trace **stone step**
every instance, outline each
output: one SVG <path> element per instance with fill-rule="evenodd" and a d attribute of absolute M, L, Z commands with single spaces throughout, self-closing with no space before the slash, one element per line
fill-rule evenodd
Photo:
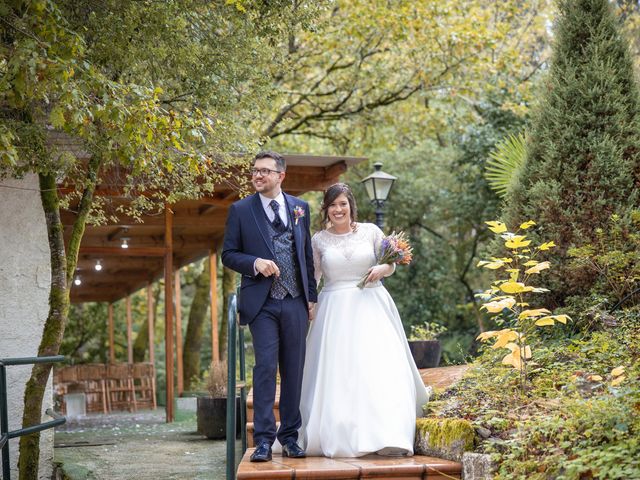
<path fill-rule="evenodd" d="M 342 480 L 357 479 L 383 479 L 410 480 L 417 479 L 444 480 L 461 479 L 462 467 L 461 463 L 425 456 L 417 455 L 410 457 L 387 457 L 374 454 L 356 458 L 341 458 L 309 457 L 302 459 L 283 458 L 280 454 L 273 456 L 273 461 L 261 463 L 250 463 L 249 458 L 254 449 L 247 449 L 238 469 L 237 474 L 237 480 L 254 479 L 268 480 L 273 479 L 338 479 Z"/>
<path fill-rule="evenodd" d="M 254 418 L 253 402 L 252 400 L 250 404 L 248 400 L 247 403 L 247 416 L 246 418 L 247 422 L 253 422 Z M 276 422 L 280 422 L 279 407 L 277 403 L 276 403 L 273 410 Z"/>

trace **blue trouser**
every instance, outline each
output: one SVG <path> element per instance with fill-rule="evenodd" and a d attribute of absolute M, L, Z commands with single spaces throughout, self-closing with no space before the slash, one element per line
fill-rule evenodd
<path fill-rule="evenodd" d="M 298 431 L 301 425 L 301 418 L 299 406 L 300 401 L 308 325 L 308 310 L 304 295 L 295 298 L 287 297 L 282 300 L 268 298 L 261 310 L 249 326 L 252 335 L 255 355 L 255 365 L 253 373 L 254 442 L 256 446 L 263 442 L 274 443 L 276 436 L 282 445 L 292 440 L 297 441 Z M 277 433 L 273 410 L 276 388 L 276 373 L 279 365 L 281 379 L 279 407 L 281 425 Z"/>

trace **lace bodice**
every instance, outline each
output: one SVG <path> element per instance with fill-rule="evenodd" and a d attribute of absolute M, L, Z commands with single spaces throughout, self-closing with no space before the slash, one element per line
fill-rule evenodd
<path fill-rule="evenodd" d="M 334 234 L 326 230 L 319 231 L 313 236 L 312 241 L 314 260 L 315 276 L 318 283 L 323 276 L 325 290 L 338 288 L 355 286 L 370 267 L 376 264 L 376 255 L 379 250 L 380 243 L 384 236 L 382 232 L 376 225 L 368 223 L 358 223 L 356 231 L 343 234 Z M 380 281 L 366 286 L 380 285 Z"/>

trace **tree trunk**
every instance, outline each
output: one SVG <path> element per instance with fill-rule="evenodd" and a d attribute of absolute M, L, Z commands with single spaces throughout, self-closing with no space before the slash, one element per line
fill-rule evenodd
<path fill-rule="evenodd" d="M 146 352 L 148 348 L 149 344 L 149 336 L 148 321 L 146 315 L 145 318 L 141 325 L 134 342 L 133 349 L 133 362 L 144 362 Z"/>
<path fill-rule="evenodd" d="M 148 331 L 148 322 L 145 316 L 145 319 L 134 343 L 133 350 L 133 354 L 134 362 L 143 362 L 145 358 L 145 353 L 149 347 L 148 342 L 149 338 Z M 160 294 L 162 290 L 159 283 L 152 284 L 153 300 L 153 324 L 154 330 L 156 323 L 158 306 L 159 302 Z"/>
<path fill-rule="evenodd" d="M 95 156 L 89 163 L 86 186 L 78 208 L 78 215 L 74 223 L 68 250 L 65 256 L 65 250 L 63 234 L 64 228 L 61 221 L 55 174 L 39 173 L 40 194 L 46 221 L 51 261 L 51 288 L 49 298 L 49 313 L 44 326 L 42 337 L 37 356 L 53 356 L 59 353 L 70 304 L 70 287 L 76 267 L 80 242 L 84 233 L 87 216 L 91 208 L 100 162 Z M 40 423 L 43 400 L 46 386 L 52 366 L 48 364 L 35 364 L 27 384 L 24 397 L 23 428 Z M 40 433 L 20 437 L 18 466 L 20 480 L 38 479 Z"/>
<path fill-rule="evenodd" d="M 232 294 L 236 292 L 236 288 L 237 276 L 236 272 L 226 267 L 223 267 L 223 304 L 220 333 L 219 337 L 220 357 L 223 361 L 227 359 L 227 346 L 228 324 L 228 319 L 229 297 Z"/>
<path fill-rule="evenodd" d="M 195 282 L 196 288 L 190 309 L 187 328 L 184 341 L 183 356 L 183 374 L 184 390 L 188 392 L 191 388 L 193 380 L 200 377 L 200 363 L 203 332 L 203 327 L 209 307 L 209 295 L 210 281 L 209 277 L 210 273 L 209 262 L 205 260 L 205 266 L 202 273 L 198 276 Z"/>

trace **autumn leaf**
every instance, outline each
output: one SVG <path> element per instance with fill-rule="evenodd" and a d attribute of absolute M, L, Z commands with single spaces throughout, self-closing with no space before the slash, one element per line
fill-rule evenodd
<path fill-rule="evenodd" d="M 485 223 L 489 225 L 489 229 L 495 233 L 502 233 L 507 231 L 507 227 L 506 226 L 503 222 L 495 221 L 486 221 Z"/>
<path fill-rule="evenodd" d="M 491 348 L 493 349 L 502 348 L 506 346 L 510 342 L 518 338 L 518 333 L 510 329 L 506 329 L 499 332 L 497 340 Z"/>
<path fill-rule="evenodd" d="M 611 381 L 611 386 L 617 386 L 623 382 L 626 378 L 626 376 L 624 375 L 620 375 Z"/>
<path fill-rule="evenodd" d="M 533 221 L 531 220 L 521 224 L 519 228 L 525 230 L 537 224 Z"/>
<path fill-rule="evenodd" d="M 536 274 L 540 273 L 540 271 L 551 268 L 550 267 L 550 262 L 548 261 L 543 261 L 545 262 L 541 262 L 525 271 L 526 274 Z"/>
<path fill-rule="evenodd" d="M 526 318 L 537 317 L 551 313 L 548 309 L 542 308 L 538 309 L 531 309 L 522 311 L 519 315 L 519 318 L 522 319 Z"/>
<path fill-rule="evenodd" d="M 611 375 L 614 377 L 617 377 L 623 374 L 625 370 L 625 366 L 620 366 L 615 368 L 611 371 Z"/>
<path fill-rule="evenodd" d="M 61 129 L 63 128 L 66 122 L 64 114 L 64 110 L 60 107 L 57 107 L 51 110 L 49 117 L 49 121 L 54 128 Z"/>
<path fill-rule="evenodd" d="M 551 242 L 547 242 L 540 245 L 539 250 L 544 251 L 548 250 L 551 248 L 556 246 L 554 242 L 552 240 Z"/>
<path fill-rule="evenodd" d="M 488 261 L 482 261 L 478 262 L 477 266 L 495 270 L 501 268 L 505 264 L 504 262 L 500 260 L 490 262 Z"/>
<path fill-rule="evenodd" d="M 554 325 L 555 321 L 554 321 L 553 317 L 547 316 L 549 317 L 544 317 L 537 320 L 535 323 L 536 326 L 549 326 Z"/>
<path fill-rule="evenodd" d="M 527 246 L 532 242 L 529 240 L 525 240 L 526 236 L 516 235 L 513 236 L 513 237 L 509 239 L 505 242 L 505 246 L 508 248 L 515 249 L 522 248 Z"/>
<path fill-rule="evenodd" d="M 505 356 L 502 361 L 503 364 L 510 365 L 517 369 L 521 368 L 522 362 L 522 358 L 529 359 L 531 358 L 532 354 L 530 347 L 528 345 L 523 348 L 514 343 L 509 343 L 504 347 L 510 349 L 511 353 Z"/>
<path fill-rule="evenodd" d="M 523 283 L 510 281 L 504 283 L 500 285 L 500 289 L 506 293 L 511 294 L 524 292 L 525 290 L 525 286 Z"/>
<path fill-rule="evenodd" d="M 476 338 L 476 340 L 478 340 L 485 341 L 493 337 L 498 335 L 500 333 L 497 331 L 487 331 L 479 334 Z"/>
<path fill-rule="evenodd" d="M 511 309 L 515 305 L 516 301 L 513 297 L 507 297 L 498 301 L 494 301 L 483 304 L 481 308 L 485 308 L 488 312 L 493 313 L 497 313 L 501 312 L 504 308 Z"/>

